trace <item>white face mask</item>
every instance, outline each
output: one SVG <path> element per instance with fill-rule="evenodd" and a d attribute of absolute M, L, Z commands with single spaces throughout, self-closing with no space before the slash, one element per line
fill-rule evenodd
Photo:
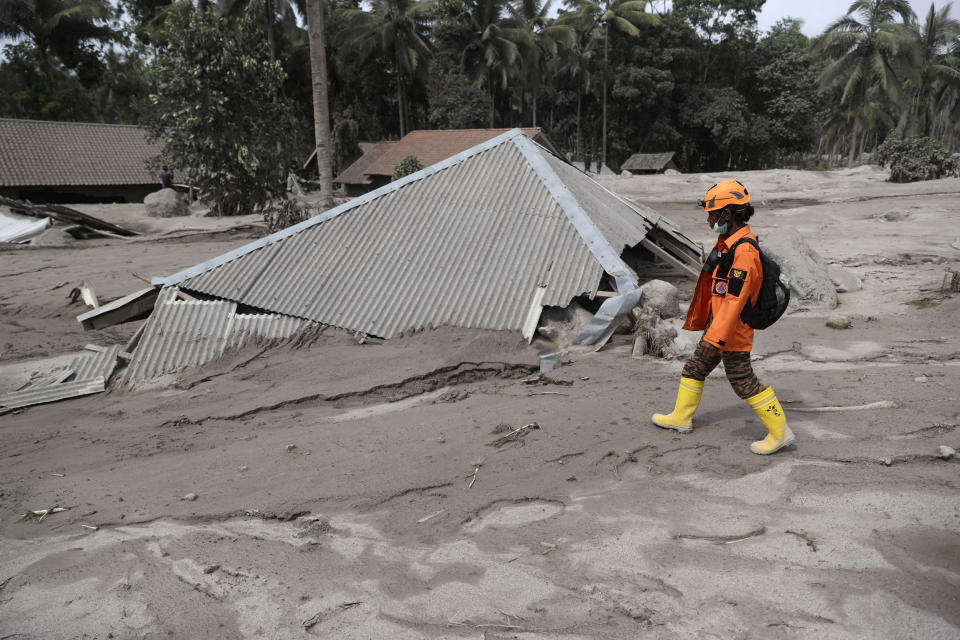
<path fill-rule="evenodd" d="M 721 235 L 726 234 L 729 227 L 729 223 L 725 223 L 720 226 L 719 221 L 713 225 L 712 229 L 716 234 Z"/>

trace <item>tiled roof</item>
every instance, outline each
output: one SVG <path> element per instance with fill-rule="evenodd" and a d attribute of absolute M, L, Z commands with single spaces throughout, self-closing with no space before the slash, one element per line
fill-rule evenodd
<path fill-rule="evenodd" d="M 389 149 L 398 143 L 390 141 L 375 143 L 361 143 L 361 147 L 364 152 L 362 156 L 344 170 L 341 174 L 334 178 L 334 182 L 345 184 L 362 184 L 367 185 L 372 183 L 372 178 L 367 173 L 368 167 Z"/>
<path fill-rule="evenodd" d="M 370 164 L 363 173 L 371 175 L 392 175 L 396 165 L 409 156 L 415 156 L 423 167 L 427 167 L 496 137 L 512 129 L 498 129 L 421 130 L 411 131 Z M 523 133 L 555 153 L 555 149 L 540 127 L 522 129 Z"/>
<path fill-rule="evenodd" d="M 161 146 L 147 142 L 145 129 L 137 126 L 7 119 L 0 118 L 0 186 L 64 186 L 153 184 L 158 182 L 155 172 L 147 169 L 146 162 L 158 155 Z"/>

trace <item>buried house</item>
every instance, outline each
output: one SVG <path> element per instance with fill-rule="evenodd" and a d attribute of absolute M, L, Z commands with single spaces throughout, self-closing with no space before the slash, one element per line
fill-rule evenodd
<path fill-rule="evenodd" d="M 531 340 L 544 307 L 567 307 L 575 299 L 594 301 L 596 315 L 577 342 L 602 346 L 614 330 L 614 319 L 636 305 L 641 294 L 634 265 L 655 258 L 694 277 L 699 269 L 700 248 L 656 213 L 616 196 L 515 129 L 303 222 L 172 275 L 152 280 L 155 286 L 176 289 L 192 299 L 229 301 L 245 314 L 277 314 L 387 339 L 411 330 L 448 325 L 470 328 L 518 331 Z M 158 318 L 152 316 L 144 327 L 146 336 Z M 215 339 L 228 344 L 232 338 L 221 335 Z M 129 368 L 137 368 L 138 348 Z"/>
<path fill-rule="evenodd" d="M 161 187 L 157 175 L 147 167 L 161 151 L 159 143 L 149 141 L 146 129 L 137 126 L 94 123 L 42 121 L 0 118 L 0 196 L 40 203 L 142 202 L 145 196 Z"/>

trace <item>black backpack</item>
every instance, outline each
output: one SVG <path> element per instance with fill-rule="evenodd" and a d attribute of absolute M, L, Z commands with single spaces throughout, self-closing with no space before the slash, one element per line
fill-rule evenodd
<path fill-rule="evenodd" d="M 742 238 L 733 244 L 720 262 L 718 273 L 728 278 L 736 247 L 742 243 L 747 243 L 755 247 L 759 253 L 762 265 L 763 275 L 756 305 L 747 300 L 746 305 L 740 315 L 741 320 L 755 330 L 761 330 L 767 328 L 776 322 L 784 313 L 788 305 L 790 297 L 789 279 L 781 271 L 779 264 L 762 252 L 757 242 L 749 238 Z"/>

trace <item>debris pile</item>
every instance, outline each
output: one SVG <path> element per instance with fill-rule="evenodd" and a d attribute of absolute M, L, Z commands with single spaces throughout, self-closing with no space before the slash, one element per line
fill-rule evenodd
<path fill-rule="evenodd" d="M 140 235 L 139 233 L 122 227 L 59 204 L 36 204 L 0 196 L 0 235 L 0 242 L 22 243 L 27 242 L 43 233 L 46 229 L 55 223 L 59 223 L 61 229 L 74 238 L 81 239 L 92 237 L 118 237 L 125 238 Z"/>
<path fill-rule="evenodd" d="M 87 345 L 87 349 L 94 353 L 77 356 L 67 368 L 50 372 L 32 380 L 16 391 L 0 397 L 0 414 L 23 407 L 57 401 L 104 391 L 117 365 L 118 357 L 130 357 L 122 352 L 120 345 L 105 347 L 94 345 Z"/>

